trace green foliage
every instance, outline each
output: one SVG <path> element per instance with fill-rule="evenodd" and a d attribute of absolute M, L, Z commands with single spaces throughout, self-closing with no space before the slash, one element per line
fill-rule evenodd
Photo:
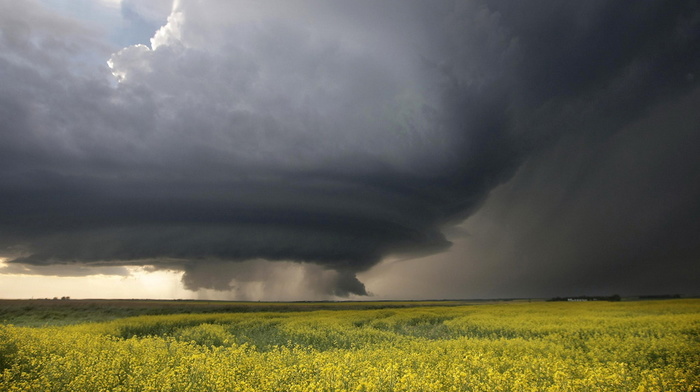
<path fill-rule="evenodd" d="M 54 300 L 43 299 L 39 300 L 0 300 L 0 323 L 35 327 L 40 326 L 55 326 L 76 324 L 88 322 L 100 322 L 135 316 L 150 315 L 233 313 L 288 312 L 327 310 L 357 310 L 414 307 L 430 305 L 437 306 L 451 306 L 464 304 L 464 301 L 405 301 L 315 302 L 250 302 L 166 300 Z"/>
<path fill-rule="evenodd" d="M 409 308 L 291 312 L 219 313 L 155 315 L 122 318 L 106 322 L 54 327 L 32 328 L 0 325 L 0 391 L 72 391 L 76 390 L 143 391 L 334 391 L 445 391 L 700 391 L 700 341 L 700 300 L 641 301 L 643 302 L 513 303 L 477 306 L 430 306 Z"/>

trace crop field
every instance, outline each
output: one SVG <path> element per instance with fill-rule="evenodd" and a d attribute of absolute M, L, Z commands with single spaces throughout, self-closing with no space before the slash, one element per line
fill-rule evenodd
<path fill-rule="evenodd" d="M 627 391 L 700 391 L 700 299 L 677 300 L 614 302 L 507 302 L 491 304 L 436 303 L 298 304 L 257 304 L 131 303 L 58 301 L 51 303 L 30 302 L 0 303 L 0 391 Z"/>

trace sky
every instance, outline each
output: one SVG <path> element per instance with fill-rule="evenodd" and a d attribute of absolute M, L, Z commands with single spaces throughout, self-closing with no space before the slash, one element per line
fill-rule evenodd
<path fill-rule="evenodd" d="M 196 0 L 0 0 L 0 298 L 179 298 L 237 300 L 282 300 L 528 298 L 581 295 L 700 295 L 700 50 L 700 1 L 624 1 L 386 0 Z"/>

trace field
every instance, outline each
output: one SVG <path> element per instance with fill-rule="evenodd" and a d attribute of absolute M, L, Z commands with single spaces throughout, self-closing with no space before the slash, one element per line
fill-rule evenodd
<path fill-rule="evenodd" d="M 210 303 L 183 301 L 0 301 L 0 390 L 5 391 L 700 391 L 700 299 L 616 302 L 514 302 L 471 304 L 456 302 L 286 303 Z"/>

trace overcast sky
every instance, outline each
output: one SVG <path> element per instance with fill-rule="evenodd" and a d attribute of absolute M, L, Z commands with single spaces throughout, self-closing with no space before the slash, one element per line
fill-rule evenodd
<path fill-rule="evenodd" d="M 698 1 L 562 1 L 274 0 L 268 1 L 0 0 L 0 297 L 55 296 L 243 299 L 430 298 L 540 297 L 574 295 L 700 294 L 700 50 L 700 7 Z"/>

